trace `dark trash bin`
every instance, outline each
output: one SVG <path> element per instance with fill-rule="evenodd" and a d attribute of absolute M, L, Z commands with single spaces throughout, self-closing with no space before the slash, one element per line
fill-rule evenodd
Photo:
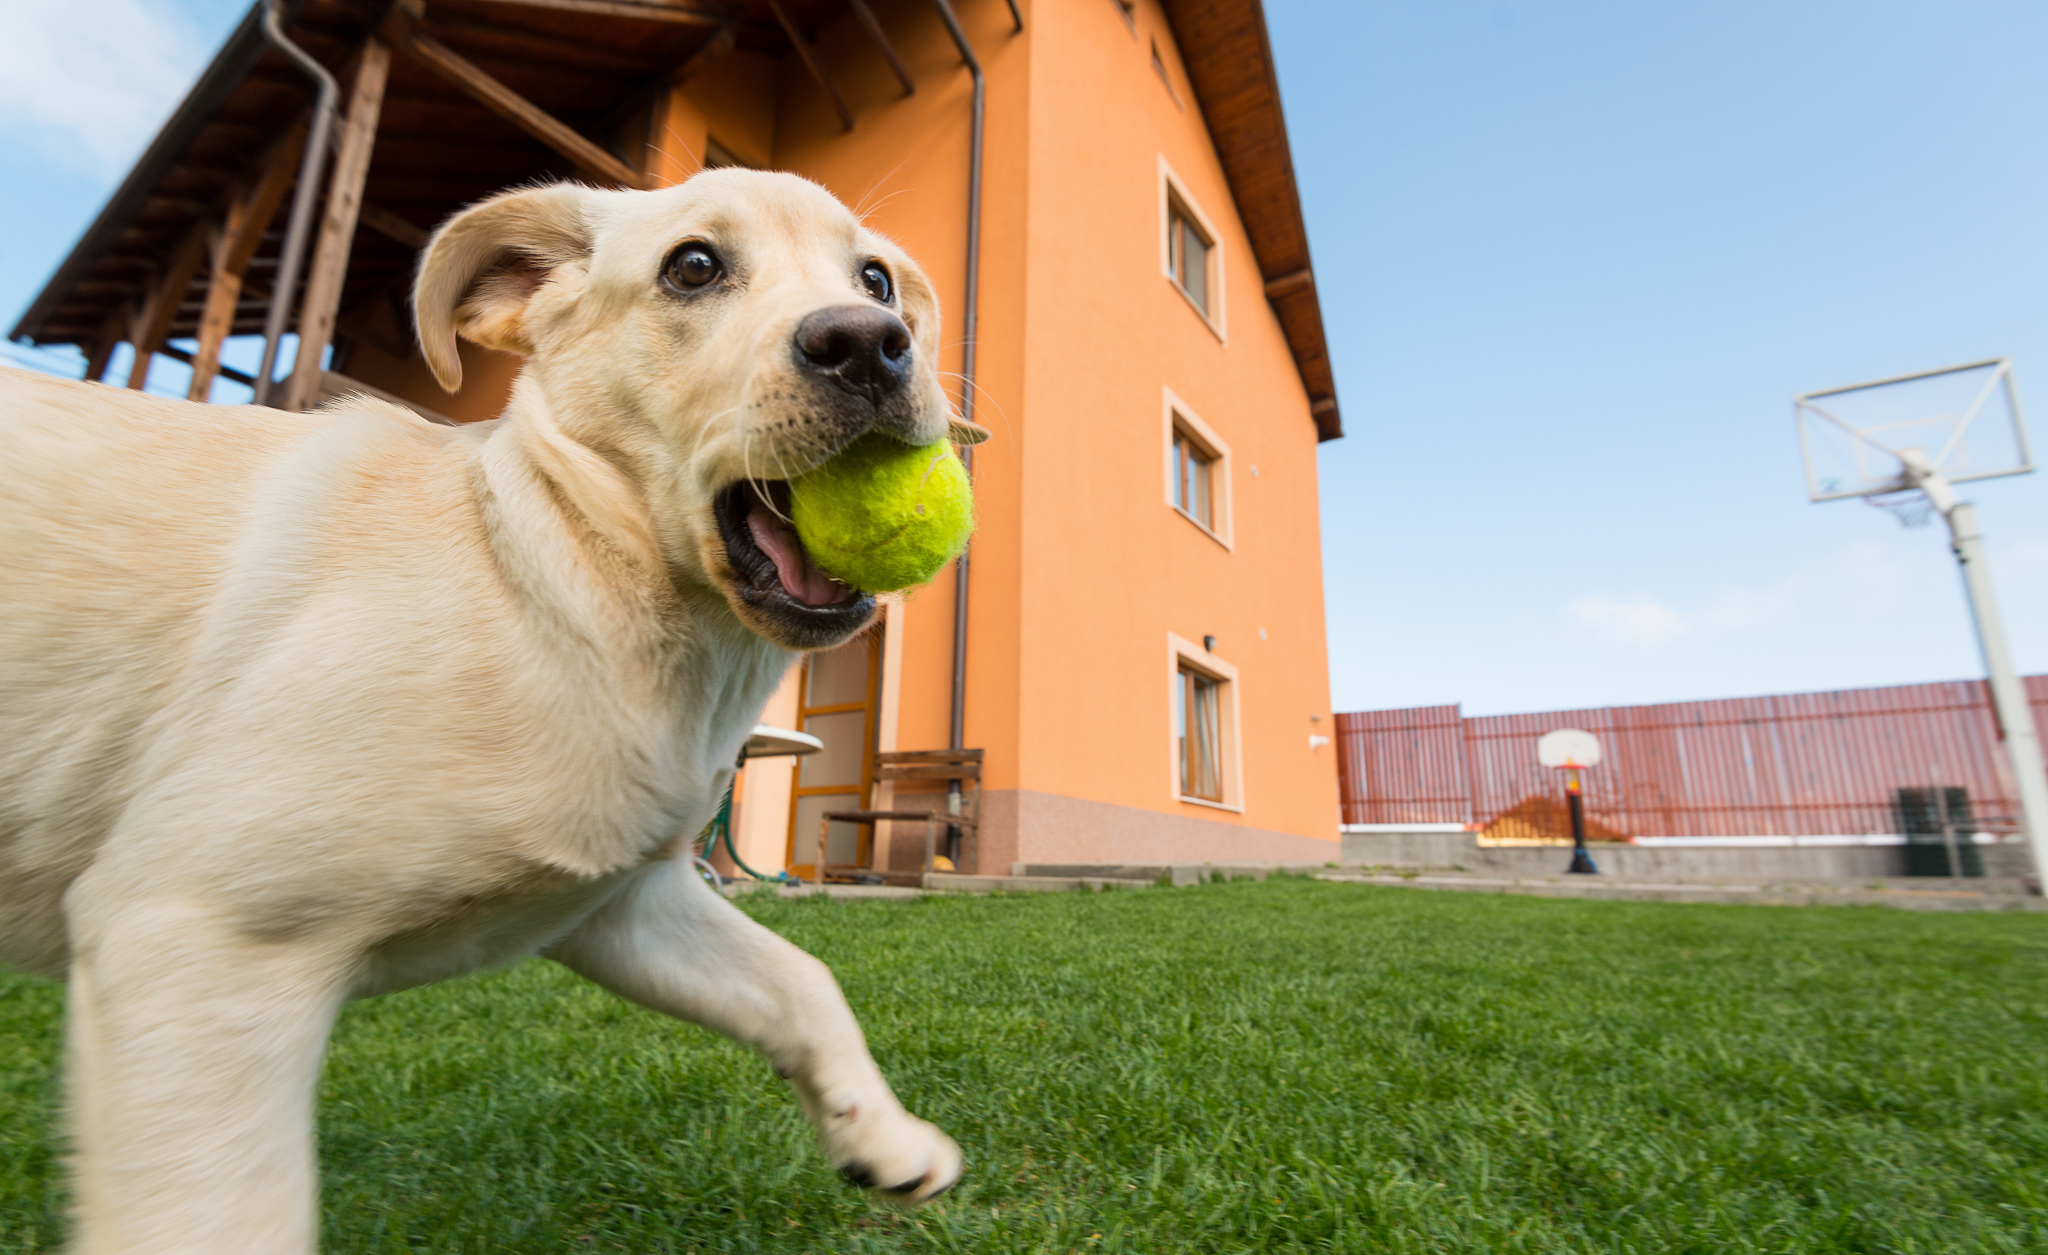
<path fill-rule="evenodd" d="M 1899 829 L 1906 838 L 1906 872 L 1907 876 L 1984 877 L 1983 855 L 1975 842 L 1967 789 L 1960 787 L 1899 788 L 1896 795 Z M 1944 831 L 1944 810 L 1952 840 Z"/>

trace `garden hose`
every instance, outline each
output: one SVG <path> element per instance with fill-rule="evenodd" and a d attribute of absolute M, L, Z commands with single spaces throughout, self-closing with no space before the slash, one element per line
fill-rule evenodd
<path fill-rule="evenodd" d="M 771 883 L 801 883 L 784 871 L 765 876 L 751 868 L 738 855 L 731 836 L 731 813 L 734 785 L 729 784 L 717 813 L 704 830 L 712 836 L 705 848 L 705 855 L 711 855 L 722 841 L 729 857 L 736 868 L 755 880 Z"/>

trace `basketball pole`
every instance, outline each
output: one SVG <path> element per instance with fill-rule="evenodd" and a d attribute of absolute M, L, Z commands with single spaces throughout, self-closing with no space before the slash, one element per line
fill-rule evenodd
<path fill-rule="evenodd" d="M 1573 767 L 1567 770 L 1567 788 L 1569 815 L 1575 850 L 1567 874 L 1598 874 L 1598 867 L 1591 858 L 1587 848 L 1580 769 Z"/>
<path fill-rule="evenodd" d="M 2007 750 L 2016 781 L 2021 825 L 2032 853 L 2040 893 L 2048 893 L 2048 777 L 2031 708 L 2009 652 L 1991 581 L 1982 535 L 1972 502 L 1958 500 L 1952 486 L 1940 475 L 1909 465 L 1909 473 L 1919 470 L 1918 485 L 1948 525 L 1985 665 L 1997 728 Z"/>

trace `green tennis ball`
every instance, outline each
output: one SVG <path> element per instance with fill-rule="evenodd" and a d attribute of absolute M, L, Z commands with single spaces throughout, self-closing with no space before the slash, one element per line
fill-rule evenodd
<path fill-rule="evenodd" d="M 917 448 L 883 433 L 872 432 L 854 441 L 831 459 L 790 482 L 792 522 L 813 563 L 837 580 L 867 593 L 895 591 L 927 582 L 965 547 L 973 526 L 972 492 L 966 471 L 949 443 L 942 441 Z"/>

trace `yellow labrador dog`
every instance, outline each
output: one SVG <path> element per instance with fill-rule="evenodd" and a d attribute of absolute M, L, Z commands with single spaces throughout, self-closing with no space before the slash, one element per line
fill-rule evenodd
<path fill-rule="evenodd" d="M 828 970 L 724 902 L 674 854 L 712 815 L 743 739 L 797 652 L 840 643 L 873 618 L 874 600 L 819 573 L 776 508 L 781 481 L 874 428 L 923 444 L 948 435 L 951 412 L 934 368 L 939 320 L 932 289 L 912 261 L 817 186 L 790 175 L 720 170 L 659 193 L 548 186 L 504 194 L 455 216 L 427 247 L 414 296 L 421 345 L 444 386 L 460 382 L 456 335 L 527 359 L 500 420 L 453 430 L 364 398 L 305 414 L 190 404 L 5 371 L 0 403 L 0 962 L 68 980 L 67 1073 L 77 1252 L 224 1255 L 312 1252 L 318 1227 L 312 1107 L 325 1043 L 341 1003 L 542 954 L 627 998 L 755 1046 L 789 1081 L 835 1167 L 894 1198 L 922 1202 L 952 1185 L 962 1169 L 957 1145 L 899 1105 Z"/>

